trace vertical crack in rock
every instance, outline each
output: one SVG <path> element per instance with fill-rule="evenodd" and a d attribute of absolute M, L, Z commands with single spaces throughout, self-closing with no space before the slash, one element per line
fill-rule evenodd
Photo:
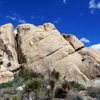
<path fill-rule="evenodd" d="M 18 63 L 21 64 L 26 63 L 26 59 L 23 53 L 22 52 L 21 47 L 20 49 L 21 45 L 20 47 L 21 44 L 18 34 L 16 34 L 16 38 L 14 39 L 16 39 L 16 43 L 17 53 Z"/>

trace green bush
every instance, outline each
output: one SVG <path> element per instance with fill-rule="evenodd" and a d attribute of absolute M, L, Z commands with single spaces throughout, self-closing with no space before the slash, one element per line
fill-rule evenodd
<path fill-rule="evenodd" d="M 21 98 L 17 95 L 13 97 L 12 96 L 12 100 L 21 100 Z"/>
<path fill-rule="evenodd" d="M 17 74 L 15 74 L 15 78 L 11 81 L 5 83 L 1 83 L 0 85 L 0 89 L 5 88 L 9 88 L 14 86 L 18 87 L 17 86 L 23 85 L 23 81 L 25 81 Z"/>
<path fill-rule="evenodd" d="M 43 84 L 43 80 L 40 78 L 34 78 L 36 79 L 29 80 L 26 82 L 25 87 L 25 91 L 28 92 L 33 91 L 33 92 L 37 91 L 41 88 Z"/>
<path fill-rule="evenodd" d="M 39 73 L 37 73 L 30 69 L 21 69 L 19 72 L 19 77 L 21 77 L 26 81 L 29 79 L 40 77 L 43 76 Z"/>
<path fill-rule="evenodd" d="M 21 69 L 19 72 L 14 75 L 14 80 L 4 83 L 0 84 L 0 89 L 5 88 L 9 88 L 15 86 L 17 87 L 24 84 L 25 82 L 26 81 L 35 77 L 35 78 L 40 77 L 41 77 L 41 74 L 33 72 L 31 69 Z"/>
<path fill-rule="evenodd" d="M 64 89 L 70 90 L 71 88 L 71 87 L 70 83 L 66 80 L 64 80 L 61 86 L 62 86 L 63 90 Z"/>
<path fill-rule="evenodd" d="M 12 87 L 13 86 L 13 82 L 15 81 L 8 81 L 10 82 L 0 84 L 0 89 L 5 88 Z"/>
<path fill-rule="evenodd" d="M 86 89 L 83 85 L 78 83 L 79 82 L 72 81 L 74 82 L 70 82 L 71 87 L 75 90 L 79 91 L 82 90 L 86 90 Z"/>

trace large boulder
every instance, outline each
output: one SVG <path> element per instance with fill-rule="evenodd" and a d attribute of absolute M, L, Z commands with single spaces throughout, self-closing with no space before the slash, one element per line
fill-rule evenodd
<path fill-rule="evenodd" d="M 100 77 L 100 58 L 99 54 L 100 56 L 100 51 L 90 48 L 84 48 L 78 51 L 81 56 L 83 57 L 82 61 L 82 65 L 83 67 L 84 68 L 80 69 L 89 79 L 93 79 L 97 77 Z"/>
<path fill-rule="evenodd" d="M 18 46 L 19 50 L 18 54 L 20 62 L 21 63 L 26 63 L 28 67 L 34 70 L 35 71 L 43 72 L 49 69 L 52 70 L 54 69 L 60 72 L 62 76 L 66 76 L 68 80 L 73 81 L 79 81 L 84 82 L 88 81 L 88 78 L 79 70 L 78 66 L 80 66 L 82 62 L 81 61 L 82 58 L 80 54 L 76 52 L 74 54 L 75 50 L 70 43 L 63 38 L 59 32 L 55 27 L 55 26 L 49 23 L 45 23 L 43 26 L 39 26 L 37 27 L 31 24 L 23 24 L 19 25 L 17 29 L 18 31 Z"/>
<path fill-rule="evenodd" d="M 0 60 L 2 63 L 6 68 L 11 70 L 12 69 L 18 67 L 18 62 L 16 50 L 15 38 L 14 33 L 14 29 L 12 25 L 13 24 L 7 24 L 0 27 Z"/>
<path fill-rule="evenodd" d="M 34 62 L 38 61 L 44 58 L 48 57 L 53 54 L 64 48 L 67 48 L 65 49 L 66 51 L 64 52 L 68 52 L 65 54 L 69 55 L 67 54 L 74 52 L 74 50 L 72 46 L 64 39 L 56 29 L 54 31 L 54 29 L 50 31 L 41 31 L 40 28 L 37 27 L 33 25 L 29 24 L 23 24 L 19 26 L 18 27 L 18 43 L 19 49 L 20 47 L 19 54 L 18 53 L 19 57 L 21 55 L 20 63 L 26 63 L 30 64 Z M 23 59 L 22 57 L 23 54 Z M 50 25 L 49 26 L 50 28 Z"/>
<path fill-rule="evenodd" d="M 84 56 L 85 55 L 91 56 L 93 58 L 99 63 L 100 63 L 100 51 L 97 50 L 93 48 L 85 48 L 87 47 L 83 48 L 79 51 L 80 54 Z"/>
<path fill-rule="evenodd" d="M 75 50 L 82 49 L 80 48 L 84 47 L 84 44 L 75 36 L 71 34 L 64 34 L 62 35 L 68 42 L 69 40 L 69 42 Z"/>
<path fill-rule="evenodd" d="M 7 70 L 7 68 L 2 65 L 0 67 L 0 83 L 4 83 L 10 81 L 12 81 L 14 78 L 14 74 L 11 72 Z"/>
<path fill-rule="evenodd" d="M 77 65 L 70 62 L 65 63 L 64 60 L 62 60 L 58 62 L 54 65 L 54 68 L 57 69 L 55 70 L 59 72 L 60 70 L 61 75 L 62 75 L 66 76 L 66 80 L 71 81 L 75 81 L 81 84 L 84 84 L 90 80 L 79 70 L 79 69 Z"/>
<path fill-rule="evenodd" d="M 53 24 L 49 23 L 44 23 L 46 24 L 43 24 L 45 31 L 49 31 L 57 29 L 56 28 Z"/>
<path fill-rule="evenodd" d="M 11 81 L 14 77 L 13 78 L 13 73 L 8 70 L 11 70 L 16 69 L 19 65 L 18 66 L 18 61 L 17 57 L 16 48 L 15 42 L 14 29 L 12 25 L 13 24 L 5 24 L 7 25 L 0 26 L 0 83 L 7 82 L 7 81 Z"/>

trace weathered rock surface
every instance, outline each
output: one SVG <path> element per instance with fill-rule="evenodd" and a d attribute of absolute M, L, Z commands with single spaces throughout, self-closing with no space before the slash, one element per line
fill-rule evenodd
<path fill-rule="evenodd" d="M 67 80 L 72 81 L 77 81 L 82 83 L 86 82 L 90 79 L 93 79 L 100 76 L 100 51 L 98 51 L 94 49 L 86 48 L 82 42 L 78 40 L 78 38 L 73 35 L 67 35 L 65 34 L 61 35 L 60 33 L 53 24 L 49 23 L 45 23 L 45 24 L 38 26 L 37 26 L 30 24 L 22 24 L 17 27 L 17 32 L 16 39 L 15 39 L 13 26 L 10 24 L 5 25 L 0 27 L 0 58 L 3 63 L 1 62 L 4 67 L 3 66 L 0 70 L 0 75 L 2 71 L 4 72 L 9 71 L 15 69 L 19 67 L 19 64 L 26 64 L 27 67 L 33 69 L 34 71 L 43 72 L 43 73 L 47 72 L 48 69 L 52 70 L 55 69 L 55 70 L 60 72 L 62 76 L 66 76 Z M 12 74 L 14 73 L 11 73 L 12 77 L 13 76 Z M 2 78 L 1 76 L 0 81 Z"/>
<path fill-rule="evenodd" d="M 90 48 L 84 48 L 78 51 L 80 55 L 81 54 L 83 58 L 82 60 L 82 64 L 83 68 L 81 69 L 80 69 L 89 79 L 93 79 L 100 76 L 100 58 L 99 54 L 100 56 L 100 51 Z"/>
<path fill-rule="evenodd" d="M 82 60 L 81 62 L 82 57 L 79 53 L 75 52 L 75 50 L 70 43 L 71 42 L 66 41 L 57 30 L 53 24 L 48 23 L 41 26 L 37 27 L 33 25 L 29 24 L 23 24 L 19 26 L 18 27 L 18 48 L 20 48 L 19 55 L 21 55 L 21 57 L 19 56 L 21 62 L 19 63 L 27 63 L 27 65 L 31 68 L 36 71 L 42 72 L 48 69 L 52 69 L 50 70 L 57 69 L 55 70 L 60 71 L 61 74 L 67 76 L 67 79 L 71 81 L 75 81 L 73 80 L 80 81 L 88 81 L 88 79 L 78 68 L 78 66 L 82 66 Z M 79 47 L 81 47 L 85 46 L 81 43 L 80 42 L 81 46 Z M 23 59 L 21 58 L 23 55 Z M 43 29 L 44 27 L 44 31 Z M 77 41 L 78 43 L 78 40 Z M 77 48 L 78 50 L 78 47 Z M 69 63 L 71 64 L 68 64 Z M 76 74 L 78 75 L 75 75 Z"/>
<path fill-rule="evenodd" d="M 75 50 L 80 49 L 80 48 L 84 47 L 84 44 L 75 36 L 71 34 L 63 34 L 63 36 L 72 46 Z"/>
<path fill-rule="evenodd" d="M 92 48 L 84 48 L 80 50 L 79 53 L 84 56 L 85 55 L 91 56 L 93 58 L 99 63 L 100 63 L 100 51 L 97 50 Z"/>
<path fill-rule="evenodd" d="M 16 50 L 15 43 L 14 29 L 12 25 L 13 24 L 7 24 L 0 27 L 0 83 L 10 81 L 12 78 L 13 80 L 13 73 L 8 70 L 10 70 L 14 69 L 18 67 L 18 63 Z"/>
<path fill-rule="evenodd" d="M 74 52 L 74 50 L 72 46 L 65 40 L 64 39 L 57 30 L 52 30 L 48 32 L 49 31 L 42 31 L 37 29 L 39 28 L 29 24 L 25 25 L 27 24 L 23 25 L 25 24 L 18 26 L 18 38 L 19 36 L 18 41 L 19 41 L 18 45 L 19 43 L 19 48 L 22 49 L 18 52 L 21 54 L 18 55 L 20 55 L 22 54 L 20 53 L 25 54 L 23 55 L 25 59 L 26 57 L 26 61 L 24 60 L 20 62 L 23 63 L 28 62 L 26 63 L 30 64 L 34 62 L 38 61 L 50 55 L 51 55 L 57 51 L 59 51 L 61 49 L 65 48 L 66 45 L 68 49 L 65 51 L 69 53 Z M 50 28 L 50 25 L 49 26 Z M 26 27 L 28 28 L 25 28 Z"/>
<path fill-rule="evenodd" d="M 12 72 L 8 71 L 3 71 L 5 72 L 0 72 L 0 83 L 4 83 L 10 81 L 12 81 L 14 78 L 14 74 Z"/>
<path fill-rule="evenodd" d="M 87 84 L 88 87 L 93 87 L 100 88 L 100 78 L 96 78 L 94 79 L 89 81 Z"/>
<path fill-rule="evenodd" d="M 14 74 L 11 72 L 6 69 L 8 68 L 5 68 L 2 64 L 0 67 L 0 83 L 4 83 L 10 81 L 14 79 Z"/>

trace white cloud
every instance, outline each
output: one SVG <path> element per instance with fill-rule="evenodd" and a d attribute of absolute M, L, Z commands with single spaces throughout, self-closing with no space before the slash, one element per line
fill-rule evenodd
<path fill-rule="evenodd" d="M 96 0 L 90 0 L 89 4 L 89 8 L 91 11 L 89 12 L 94 13 L 95 8 L 96 9 L 100 9 L 100 2 L 97 2 L 96 4 Z"/>
<path fill-rule="evenodd" d="M 25 23 L 27 22 L 23 19 L 22 18 L 22 17 L 16 14 L 14 14 L 10 16 L 8 15 L 7 14 L 6 18 L 11 20 L 14 21 L 21 23 Z"/>
<path fill-rule="evenodd" d="M 66 4 L 66 0 L 63 0 L 63 4 Z"/>
<path fill-rule="evenodd" d="M 94 48 L 96 48 L 94 49 L 100 50 L 100 44 L 95 44 L 89 47 Z"/>
<path fill-rule="evenodd" d="M 86 43 L 90 43 L 90 40 L 87 39 L 83 37 L 83 38 L 80 39 L 81 42 Z"/>
<path fill-rule="evenodd" d="M 97 8 L 100 9 L 100 1 L 97 5 Z"/>
<path fill-rule="evenodd" d="M 89 5 L 89 9 L 93 9 L 96 8 L 95 0 L 90 0 Z"/>

